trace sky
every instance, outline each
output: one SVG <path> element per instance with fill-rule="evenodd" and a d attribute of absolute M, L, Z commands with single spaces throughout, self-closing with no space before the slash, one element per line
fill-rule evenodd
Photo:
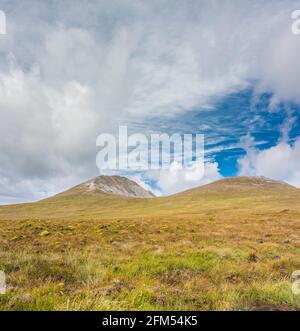
<path fill-rule="evenodd" d="M 96 138 L 99 134 L 115 132 L 119 125 L 127 125 L 132 133 L 199 133 L 205 136 L 205 167 L 204 178 L 198 173 L 192 178 L 183 170 L 174 169 L 125 173 L 119 170 L 119 175 L 126 175 L 159 195 L 171 194 L 226 177 L 243 175 L 268 177 L 300 187 L 300 36 L 292 33 L 292 12 L 300 8 L 300 0 L 148 0 L 99 0 L 91 1 L 73 0 L 72 4 L 62 0 L 0 0 L 0 10 L 6 14 L 6 35 L 0 34 L 0 204 L 35 201 L 52 195 L 98 175 Z"/>

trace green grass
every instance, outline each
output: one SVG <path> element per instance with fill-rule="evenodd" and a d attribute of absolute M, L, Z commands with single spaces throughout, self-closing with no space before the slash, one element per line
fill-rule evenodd
<path fill-rule="evenodd" d="M 293 271 L 300 269 L 300 196 L 298 192 L 258 191 L 231 193 L 195 191 L 168 198 L 152 199 L 119 199 L 101 196 L 70 196 L 52 199 L 40 203 L 0 208 L 0 269 L 6 272 L 8 289 L 6 295 L 0 295 L 0 310 L 300 310 L 300 297 L 292 294 L 290 277 Z"/>

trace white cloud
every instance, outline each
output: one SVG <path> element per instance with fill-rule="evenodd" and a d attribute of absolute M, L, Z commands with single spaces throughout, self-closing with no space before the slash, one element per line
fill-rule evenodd
<path fill-rule="evenodd" d="M 239 160 L 240 175 L 246 175 L 265 176 L 274 179 L 283 181 L 300 188 L 300 171 L 299 167 L 300 161 L 300 138 L 292 145 L 282 141 L 275 146 L 265 150 L 259 151 L 249 147 L 245 156 Z"/>
<path fill-rule="evenodd" d="M 41 186 L 50 193 L 61 188 L 57 183 L 59 179 L 72 177 L 71 183 L 96 175 L 95 159 L 96 155 L 95 141 L 98 134 L 112 130 L 125 119 L 129 122 L 138 117 L 146 121 L 149 116 L 173 115 L 196 107 L 210 104 L 215 98 L 243 88 L 251 81 L 256 81 L 259 92 L 267 90 L 275 93 L 274 100 L 291 100 L 299 102 L 300 70 L 298 58 L 300 51 L 299 39 L 291 34 L 291 13 L 300 2 L 295 0 L 262 2 L 257 0 L 239 1 L 167 1 L 155 0 L 147 2 L 122 0 L 94 2 L 88 6 L 81 1 L 74 0 L 71 6 L 61 0 L 51 4 L 30 0 L 25 7 L 23 1 L 9 0 L 0 5 L 8 17 L 7 35 L 0 38 L 0 175 L 3 191 L 10 191 L 11 186 L 17 187 L 21 181 L 23 189 L 15 190 L 15 197 L 28 186 L 28 199 L 34 199 Z M 159 175 L 158 181 L 164 192 L 172 192 L 189 187 L 183 176 L 172 184 L 172 172 Z M 210 165 L 207 170 L 213 179 L 218 177 L 216 166 Z M 10 55 L 11 61 L 9 67 L 5 59 Z M 62 186 L 66 186 L 71 181 L 65 180 Z"/>
<path fill-rule="evenodd" d="M 280 22 L 278 22 L 278 26 L 283 30 L 276 33 L 276 38 L 265 47 L 262 50 L 262 58 L 257 60 L 255 68 L 260 72 L 256 73 L 259 80 L 259 85 L 257 88 L 258 91 L 269 91 L 275 94 L 273 98 L 275 104 L 281 101 L 293 101 L 300 104 L 299 86 L 300 82 L 299 74 L 300 72 L 300 60 L 299 62 L 300 47 L 299 38 L 291 33 L 288 26 L 283 29 Z"/>
<path fill-rule="evenodd" d="M 181 191 L 189 189 L 193 187 L 204 185 L 222 178 L 219 172 L 218 165 L 216 162 L 206 162 L 203 169 L 203 162 L 195 162 L 192 166 L 181 169 L 176 163 L 172 164 L 169 170 L 150 171 L 144 175 L 145 177 L 155 181 L 162 195 L 168 195 L 177 193 Z"/>

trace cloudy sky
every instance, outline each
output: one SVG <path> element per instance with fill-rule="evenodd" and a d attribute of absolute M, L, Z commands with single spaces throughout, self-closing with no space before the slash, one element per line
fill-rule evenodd
<path fill-rule="evenodd" d="M 178 173 L 175 169 L 127 174 L 146 187 L 150 187 L 158 194 L 168 194 L 227 176 L 246 175 L 262 175 L 285 181 L 300 187 L 300 36 L 292 33 L 292 12 L 300 7 L 300 0 L 168 0 L 97 0 L 91 1 L 75 0 L 71 2 L 60 0 L 0 0 L 0 10 L 6 13 L 6 35 L 0 35 L 0 203 L 32 201 L 46 197 L 100 174 L 96 164 L 97 147 L 96 138 L 100 133 L 116 132 L 119 125 L 127 125 L 132 132 L 200 133 L 205 135 L 205 177 L 186 180 L 185 172 Z"/>

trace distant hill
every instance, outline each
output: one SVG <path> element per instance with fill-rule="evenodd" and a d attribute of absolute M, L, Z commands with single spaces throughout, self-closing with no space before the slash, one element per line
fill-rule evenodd
<path fill-rule="evenodd" d="M 139 185 L 135 182 L 125 177 L 117 176 L 100 176 L 79 185 L 71 189 L 56 196 L 57 197 L 61 197 L 71 195 L 82 194 L 86 195 L 93 194 L 97 194 L 114 195 L 127 197 L 144 198 L 150 198 L 155 197 L 153 193 L 144 189 Z"/>
<path fill-rule="evenodd" d="M 191 217 L 205 217 L 205 215 L 219 214 L 223 218 L 227 215 L 231 217 L 238 214 L 249 215 L 255 213 L 269 213 L 285 211 L 294 211 L 300 214 L 300 190 L 288 184 L 263 177 L 240 177 L 224 179 L 170 196 L 157 198 L 150 192 L 145 190 L 133 181 L 123 177 L 115 176 L 101 176 L 77 186 L 55 196 L 36 203 L 23 204 L 6 206 L 0 206 L 0 220 L 21 219 L 78 219 L 145 218 L 169 217 L 174 218 L 181 217 L 189 219 Z"/>
<path fill-rule="evenodd" d="M 238 194 L 244 192 L 252 192 L 256 191 L 261 192 L 271 192 L 269 191 L 277 192 L 281 191 L 298 192 L 299 194 L 300 190 L 284 182 L 274 180 L 261 176 L 253 176 L 251 177 L 243 176 L 240 177 L 235 177 L 222 179 L 212 183 L 199 187 L 183 192 L 179 193 L 179 195 L 183 194 L 187 194 L 206 193 L 231 193 Z"/>

